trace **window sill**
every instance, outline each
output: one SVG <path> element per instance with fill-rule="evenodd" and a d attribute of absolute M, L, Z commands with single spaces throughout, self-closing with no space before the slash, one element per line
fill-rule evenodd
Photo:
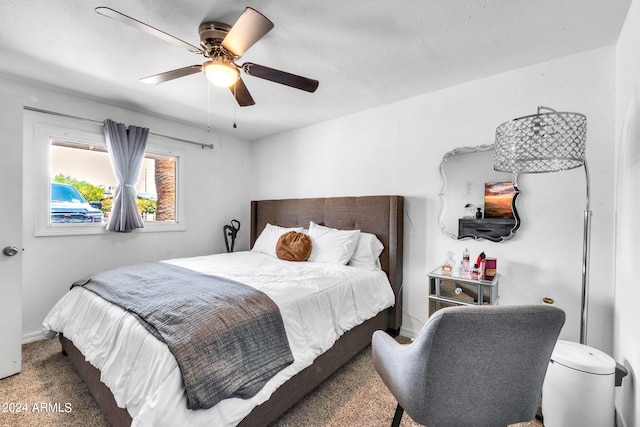
<path fill-rule="evenodd" d="M 86 224 L 62 224 L 60 225 L 48 225 L 44 227 L 36 227 L 35 234 L 36 237 L 57 236 L 85 235 L 98 235 L 118 232 L 107 231 L 104 224 L 84 225 Z M 187 230 L 184 224 L 178 223 L 146 222 L 144 228 L 132 230 L 132 233 L 168 232 L 181 231 Z"/>

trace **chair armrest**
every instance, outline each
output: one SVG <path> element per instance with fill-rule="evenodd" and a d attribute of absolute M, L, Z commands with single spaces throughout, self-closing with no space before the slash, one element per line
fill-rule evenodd
<path fill-rule="evenodd" d="M 425 355 L 415 342 L 408 344 L 400 344 L 392 337 L 382 331 L 376 331 L 372 338 L 372 349 L 374 364 L 377 370 L 376 362 L 387 367 L 385 369 L 393 369 L 397 375 L 406 374 L 410 374 L 416 363 L 424 364 Z M 422 359 L 422 363 L 418 362 Z"/>
<path fill-rule="evenodd" d="M 387 347 L 391 351 L 399 351 L 404 348 L 411 344 L 401 344 L 388 334 L 381 330 L 377 330 L 379 331 L 375 331 L 372 337 L 372 347 L 376 347 L 381 351 L 383 347 Z"/>
<path fill-rule="evenodd" d="M 403 407 L 413 404 L 411 395 L 415 394 L 413 382 L 422 376 L 416 374 L 415 370 L 419 366 L 424 366 L 424 363 L 416 363 L 415 359 L 421 357 L 414 344 L 401 344 L 383 331 L 375 331 L 372 337 L 372 352 L 374 367 L 385 384 Z"/>

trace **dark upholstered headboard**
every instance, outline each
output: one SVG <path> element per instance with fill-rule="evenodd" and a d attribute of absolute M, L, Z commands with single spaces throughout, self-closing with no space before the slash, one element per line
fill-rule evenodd
<path fill-rule="evenodd" d="M 301 199 L 264 200 L 251 202 L 251 228 L 250 243 L 252 248 L 257 237 L 268 223 L 285 227 L 308 227 L 310 221 L 329 227 L 341 229 L 356 229 L 375 234 L 383 244 L 385 248 L 380 257 L 382 268 L 387 274 L 396 297 L 395 306 L 390 310 L 389 329 L 399 329 L 402 322 L 402 278 L 403 256 L 403 222 L 404 200 L 403 196 L 363 196 L 361 197 L 313 198 Z"/>

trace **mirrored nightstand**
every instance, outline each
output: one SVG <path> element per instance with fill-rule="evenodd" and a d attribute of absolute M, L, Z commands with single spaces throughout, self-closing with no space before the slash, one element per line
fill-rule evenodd
<path fill-rule="evenodd" d="M 428 273 L 429 283 L 429 316 L 439 309 L 452 306 L 463 305 L 497 305 L 499 297 L 499 281 L 501 277 L 499 273 L 494 276 L 492 280 L 476 280 L 469 277 L 462 277 L 443 273 L 440 267 Z"/>

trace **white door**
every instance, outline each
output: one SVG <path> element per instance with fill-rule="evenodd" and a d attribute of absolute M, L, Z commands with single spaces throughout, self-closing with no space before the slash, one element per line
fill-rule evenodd
<path fill-rule="evenodd" d="M 0 92 L 0 184 L 2 188 L 0 202 L 0 366 L 0 379 L 21 372 L 22 309 L 21 291 L 22 283 L 22 212 L 23 124 L 23 103 L 21 97 Z"/>

